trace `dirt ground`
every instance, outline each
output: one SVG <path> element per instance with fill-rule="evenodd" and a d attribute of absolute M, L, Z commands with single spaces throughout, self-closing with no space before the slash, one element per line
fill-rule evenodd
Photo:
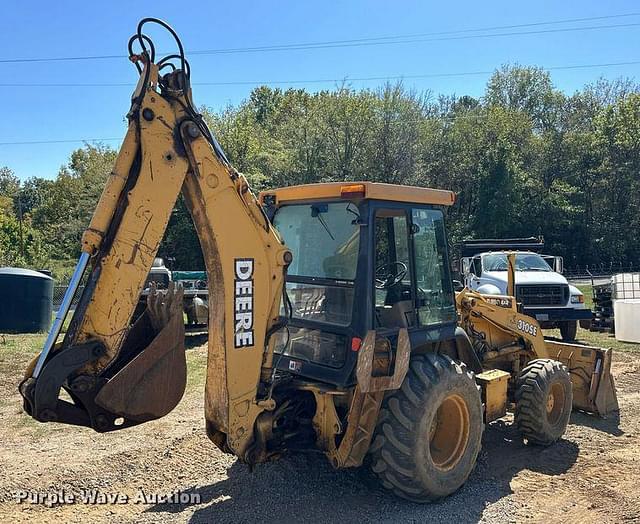
<path fill-rule="evenodd" d="M 36 423 L 22 413 L 16 386 L 29 355 L 0 349 L 0 522 L 56 521 L 79 522 L 253 522 L 297 521 L 318 522 L 573 522 L 588 523 L 640 521 L 640 352 L 616 352 L 613 370 L 618 389 L 621 416 L 603 420 L 575 412 L 565 438 L 547 449 L 525 446 L 507 418 L 487 427 L 477 467 L 465 487 L 439 504 L 419 505 L 400 500 L 382 490 L 366 470 L 334 471 L 320 454 L 299 455 L 257 467 L 254 472 L 217 450 L 206 438 L 203 425 L 202 371 L 206 349 L 197 346 L 188 350 L 188 360 L 192 370 L 187 393 L 177 409 L 164 419 L 112 434 L 101 435 L 87 429 Z M 85 504 L 77 499 L 74 504 L 17 503 L 15 495 L 22 490 L 46 496 L 61 492 L 79 497 L 91 489 L 104 496 L 122 493 L 130 498 L 123 504 Z M 139 503 L 140 493 L 169 495 L 176 490 L 201 497 L 198 504 Z"/>

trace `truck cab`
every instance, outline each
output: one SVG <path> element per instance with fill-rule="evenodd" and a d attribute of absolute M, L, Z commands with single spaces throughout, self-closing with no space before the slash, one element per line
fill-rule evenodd
<path fill-rule="evenodd" d="M 167 289 L 172 279 L 172 275 L 170 270 L 166 266 L 163 258 L 159 257 L 155 257 L 151 268 L 146 280 L 144 287 L 144 291 L 148 294 L 151 283 L 154 283 L 158 289 Z"/>
<path fill-rule="evenodd" d="M 575 340 L 578 322 L 589 322 L 593 315 L 584 302 L 584 296 L 578 288 L 569 284 L 562 274 L 562 257 L 551 257 L 540 254 L 537 250 L 544 246 L 543 241 L 536 239 L 520 239 L 519 243 L 512 241 L 504 241 L 501 246 L 481 241 L 468 241 L 463 249 L 469 256 L 462 257 L 462 276 L 466 287 L 484 294 L 507 295 L 507 283 L 508 273 L 507 252 L 515 252 L 515 296 L 524 313 L 536 319 L 544 330 L 560 328 L 563 340 Z M 488 250 L 471 253 L 473 247 Z M 509 249 L 509 242 L 516 247 L 521 249 Z"/>

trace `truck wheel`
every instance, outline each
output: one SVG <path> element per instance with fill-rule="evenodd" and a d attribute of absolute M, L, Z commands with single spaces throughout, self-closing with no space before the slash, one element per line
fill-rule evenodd
<path fill-rule="evenodd" d="M 480 447 L 483 428 L 483 413 L 480 392 L 473 375 L 463 363 L 457 362 L 444 355 L 417 355 L 411 359 L 410 368 L 400 389 L 386 395 L 370 451 L 372 456 L 371 467 L 384 486 L 403 498 L 416 502 L 431 502 L 455 492 L 467 479 L 474 467 Z"/>
<path fill-rule="evenodd" d="M 565 432 L 572 408 L 572 385 L 568 370 L 562 363 L 549 359 L 538 359 L 530 362 L 523 370 L 517 382 L 515 397 L 516 404 L 515 415 L 515 424 L 529 443 L 547 446 L 560 439 Z"/>
<path fill-rule="evenodd" d="M 576 339 L 577 327 L 577 321 L 564 321 L 559 323 L 560 325 L 561 336 L 564 341 L 573 341 Z"/>

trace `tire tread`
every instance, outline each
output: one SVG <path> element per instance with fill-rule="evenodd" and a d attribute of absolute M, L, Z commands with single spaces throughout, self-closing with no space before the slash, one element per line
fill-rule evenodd
<path fill-rule="evenodd" d="M 429 392 L 439 381 L 463 374 L 470 380 L 475 382 L 474 376 L 463 363 L 455 361 L 443 354 L 415 355 L 411 360 L 407 375 L 401 387 L 386 397 L 381 412 L 381 416 L 376 428 L 374 442 L 370 451 L 372 456 L 371 469 L 380 479 L 383 486 L 388 487 L 398 496 L 417 502 L 430 502 L 442 497 L 426 490 L 418 477 L 412 452 L 415 438 L 421 418 L 421 405 L 428 400 Z M 480 434 L 484 427 L 481 422 Z"/>

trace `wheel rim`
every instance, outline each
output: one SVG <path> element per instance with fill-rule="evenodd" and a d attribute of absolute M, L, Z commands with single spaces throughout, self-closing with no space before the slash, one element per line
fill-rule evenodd
<path fill-rule="evenodd" d="M 555 425 L 558 423 L 561 418 L 565 408 L 564 403 L 565 398 L 563 385 L 559 383 L 552 384 L 547 397 L 546 408 L 547 418 L 550 424 Z"/>
<path fill-rule="evenodd" d="M 456 466 L 464 454 L 469 440 L 469 410 L 463 398 L 458 395 L 450 395 L 443 400 L 433 419 L 429 435 L 430 440 L 429 444 L 431 458 L 435 466 L 442 470 L 450 470 Z"/>

